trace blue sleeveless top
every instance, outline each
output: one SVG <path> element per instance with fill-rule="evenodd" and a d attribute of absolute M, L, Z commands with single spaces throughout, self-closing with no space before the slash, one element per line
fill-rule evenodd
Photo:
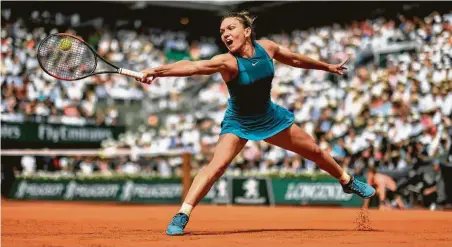
<path fill-rule="evenodd" d="M 244 139 L 251 140 L 264 140 L 291 126 L 294 121 L 294 115 L 289 111 L 273 103 L 271 99 L 271 94 L 272 82 L 274 75 L 274 67 L 272 59 L 267 53 L 264 48 L 254 41 L 255 55 L 250 58 L 246 58 L 235 56 L 238 64 L 238 75 L 232 80 L 227 83 L 228 90 L 230 95 L 228 107 L 221 125 L 222 130 L 220 134 L 232 133 Z"/>

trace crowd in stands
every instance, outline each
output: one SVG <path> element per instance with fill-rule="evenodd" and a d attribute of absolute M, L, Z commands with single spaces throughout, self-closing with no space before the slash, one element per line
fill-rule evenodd
<path fill-rule="evenodd" d="M 109 99 L 132 100 L 141 100 L 145 98 L 165 98 L 174 93 L 180 92 L 187 84 L 187 78 L 168 78 L 156 85 L 146 86 L 122 76 L 104 74 L 72 82 L 58 80 L 46 74 L 39 66 L 36 56 L 36 52 L 39 44 L 47 35 L 60 32 L 71 33 L 77 35 L 75 28 L 80 23 L 78 13 L 67 17 L 73 28 L 66 29 L 58 26 L 60 19 L 66 17 L 59 13 L 53 15 L 46 11 L 34 11 L 29 18 L 10 19 L 12 9 L 4 9 L 2 13 L 2 29 L 1 34 L 2 46 L 1 50 L 2 56 L 1 78 L 2 96 L 1 108 L 2 119 L 14 121 L 34 120 L 45 118 L 55 122 L 61 122 L 67 124 L 99 124 L 115 125 L 118 117 L 118 111 L 113 103 L 103 108 L 98 107 L 98 101 Z M 84 38 L 97 50 L 99 54 L 119 66 L 139 71 L 150 67 L 154 67 L 173 60 L 191 57 L 195 59 L 210 57 L 218 51 L 213 39 L 204 38 L 189 45 L 184 32 L 175 32 L 153 29 L 145 34 L 139 34 L 135 31 L 125 29 L 114 33 L 106 29 L 100 29 Z M 38 26 L 30 30 L 27 24 L 34 23 L 47 23 L 55 18 L 56 27 L 46 32 L 45 28 Z M 102 71 L 107 65 L 100 63 L 96 71 Z M 178 102 L 169 100 L 169 106 Z M 163 99 L 158 106 L 164 107 Z"/>
<path fill-rule="evenodd" d="M 294 111 L 297 123 L 318 142 L 321 148 L 327 150 L 343 165 L 352 172 L 359 172 L 363 167 L 376 166 L 380 171 L 402 170 L 416 163 L 421 153 L 425 152 L 432 163 L 448 165 L 451 145 L 452 84 L 451 55 L 452 38 L 450 34 L 452 15 L 433 14 L 424 18 L 389 20 L 380 19 L 362 22 L 355 22 L 346 27 L 335 25 L 267 37 L 296 52 L 302 53 L 316 59 L 334 62 L 349 56 L 352 69 L 346 77 L 336 77 L 322 71 L 304 70 L 289 67 L 276 62 L 272 94 L 273 101 Z M 227 87 L 219 75 L 213 75 L 209 84 L 197 95 L 201 105 L 188 112 L 169 114 L 158 129 L 143 127 L 139 132 L 126 135 L 123 139 L 110 145 L 143 147 L 152 152 L 163 152 L 169 149 L 192 148 L 199 166 L 206 165 L 211 158 L 220 130 L 220 126 L 227 104 L 228 94 Z M 289 152 L 262 142 L 248 142 L 243 151 L 239 154 L 230 167 L 231 172 L 249 171 L 262 173 L 286 171 L 296 173 L 314 172 L 319 169 L 313 163 Z M 365 63 L 367 51 L 384 51 L 388 47 L 400 46 L 410 43 L 415 48 L 372 58 L 370 62 Z M 157 80 L 158 85 L 166 82 L 163 78 Z"/>
<path fill-rule="evenodd" d="M 347 25 L 334 25 L 265 36 L 285 47 L 313 58 L 334 63 L 349 56 L 348 73 L 341 78 L 321 71 L 292 68 L 275 61 L 275 75 L 272 92 L 274 102 L 290 109 L 295 115 L 296 123 L 314 138 L 321 148 L 327 151 L 352 174 L 359 174 L 369 167 L 381 172 L 405 171 L 415 166 L 430 165 L 434 167 L 451 164 L 452 108 L 452 14 L 434 14 L 418 18 L 379 19 L 353 22 Z M 212 157 L 228 98 L 227 86 L 218 74 L 188 78 L 159 78 L 153 85 L 146 85 L 119 75 L 100 75 L 73 82 L 60 81 L 49 76 L 40 69 L 36 57 L 37 44 L 50 33 L 63 32 L 77 33 L 76 25 L 69 30 L 53 29 L 48 32 L 43 28 L 27 29 L 27 19 L 8 19 L 8 10 L 2 10 L 1 53 L 2 121 L 21 121 L 44 117 L 48 120 L 70 124 L 82 124 L 115 125 L 120 114 L 113 100 L 102 109 L 97 102 L 109 99 L 132 100 L 152 103 L 152 108 L 137 130 L 124 132 L 118 140 L 105 140 L 103 147 L 142 149 L 149 154 L 184 149 L 193 152 L 195 170 L 208 164 Z M 180 59 L 202 59 L 211 57 L 220 51 L 213 38 L 205 38 L 189 43 L 185 33 L 155 29 L 139 33 L 131 29 L 121 29 L 114 33 L 101 27 L 86 39 L 102 56 L 120 66 L 138 71 Z M 83 174 L 120 172 L 130 174 L 157 174 L 164 176 L 180 174 L 181 157 L 123 157 L 116 159 L 72 157 L 41 157 L 23 156 L 22 161 L 23 173 L 33 173 L 37 170 L 51 170 L 76 171 Z M 242 152 L 234 159 L 227 172 L 232 174 L 301 173 L 319 172 L 318 167 L 312 162 L 292 153 L 262 142 L 247 142 Z M 48 13 L 34 12 L 31 18 L 36 21 L 51 17 Z M 67 19 L 77 24 L 77 15 Z M 188 91 L 195 87 L 201 90 Z"/>

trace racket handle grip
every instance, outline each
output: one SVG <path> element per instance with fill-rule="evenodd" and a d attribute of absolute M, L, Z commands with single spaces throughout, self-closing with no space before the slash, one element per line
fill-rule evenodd
<path fill-rule="evenodd" d="M 145 75 L 143 73 L 139 72 L 137 72 L 129 70 L 123 68 L 119 68 L 118 72 L 123 75 L 124 75 L 136 78 L 141 78 Z"/>

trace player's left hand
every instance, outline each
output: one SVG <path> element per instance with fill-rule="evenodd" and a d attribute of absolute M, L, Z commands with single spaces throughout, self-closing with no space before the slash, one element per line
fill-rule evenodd
<path fill-rule="evenodd" d="M 330 64 L 328 67 L 328 72 L 340 75 L 343 75 L 345 70 L 347 70 L 347 67 L 344 66 L 347 61 L 348 61 L 348 57 L 347 57 L 339 64 Z"/>

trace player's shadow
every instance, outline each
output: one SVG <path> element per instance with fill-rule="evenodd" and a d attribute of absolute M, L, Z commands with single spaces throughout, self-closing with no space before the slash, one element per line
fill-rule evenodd
<path fill-rule="evenodd" d="M 351 229 L 323 229 L 307 228 L 303 228 L 301 229 L 258 229 L 238 230 L 216 231 L 205 231 L 187 232 L 186 235 L 200 236 L 215 235 L 241 234 L 255 233 L 270 232 L 316 232 L 314 231 L 323 232 L 355 232 L 359 230 Z M 369 230 L 367 231 L 377 232 L 381 232 L 381 230 Z"/>

